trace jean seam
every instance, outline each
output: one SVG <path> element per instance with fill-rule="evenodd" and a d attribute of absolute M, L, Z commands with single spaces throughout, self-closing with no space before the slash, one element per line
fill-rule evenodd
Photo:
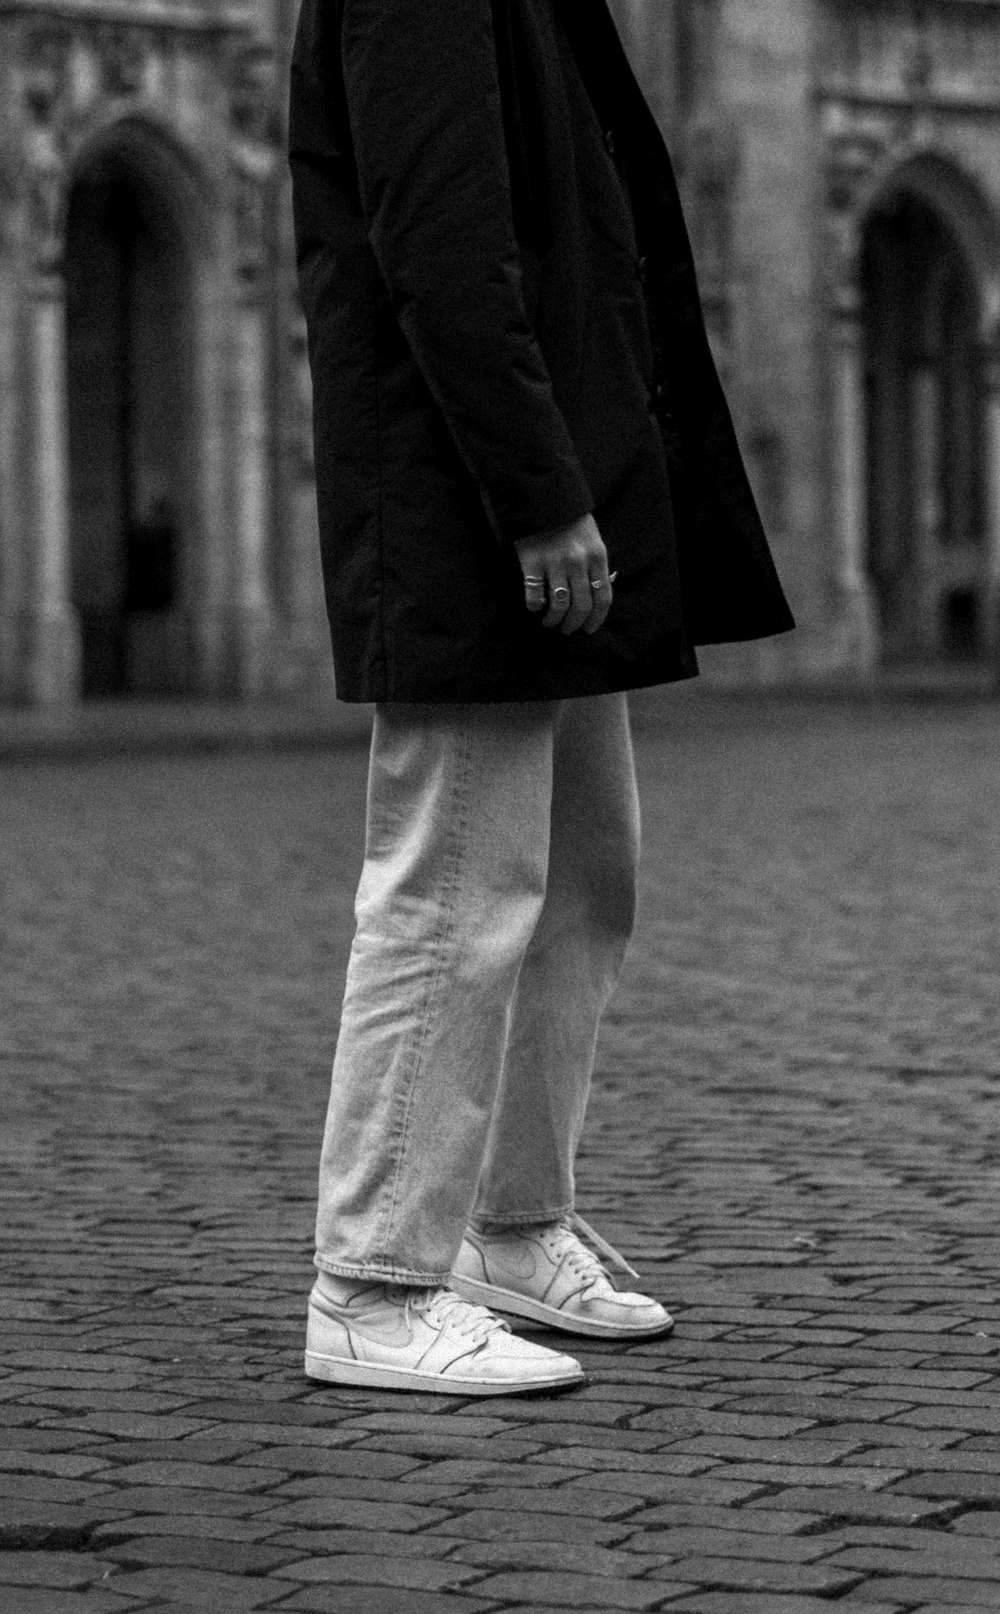
<path fill-rule="evenodd" d="M 573 1212 L 574 1206 L 571 1202 L 561 1207 L 546 1211 L 537 1209 L 491 1214 L 485 1217 L 475 1214 L 473 1218 L 473 1227 L 480 1231 L 486 1231 L 493 1227 L 520 1227 L 547 1226 L 560 1221 Z"/>
<path fill-rule="evenodd" d="M 394 1264 L 382 1264 L 370 1261 L 342 1262 L 316 1256 L 314 1263 L 317 1270 L 329 1275 L 373 1282 L 407 1284 L 416 1287 L 439 1287 L 445 1284 L 450 1274 L 410 1269 Z"/>
<path fill-rule="evenodd" d="M 443 894 L 441 921 L 434 941 L 435 955 L 434 974 L 428 989 L 423 1018 L 415 1043 L 409 1069 L 404 1077 L 399 1100 L 402 1110 L 396 1141 L 396 1163 L 386 1212 L 379 1259 L 386 1264 L 399 1197 L 400 1185 L 407 1156 L 409 1122 L 416 1083 L 423 1065 L 431 1023 L 443 976 L 450 934 L 452 930 L 461 870 L 467 841 L 468 809 L 468 778 L 472 748 L 468 720 L 462 728 L 462 741 L 452 793 L 453 846 Z"/>

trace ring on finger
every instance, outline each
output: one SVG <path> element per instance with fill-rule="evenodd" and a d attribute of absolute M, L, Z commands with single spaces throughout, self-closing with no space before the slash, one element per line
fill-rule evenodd
<path fill-rule="evenodd" d="M 570 598 L 570 590 L 567 586 L 561 585 L 554 588 L 550 591 L 550 597 L 553 602 L 561 602 Z"/>

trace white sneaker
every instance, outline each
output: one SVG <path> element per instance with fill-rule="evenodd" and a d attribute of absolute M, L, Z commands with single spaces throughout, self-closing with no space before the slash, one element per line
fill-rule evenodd
<path fill-rule="evenodd" d="M 640 1293 L 618 1291 L 598 1256 L 583 1243 L 567 1221 L 546 1226 L 485 1233 L 468 1231 L 451 1275 L 452 1287 L 464 1298 L 565 1331 L 595 1337 L 622 1339 L 666 1334 L 673 1326 L 673 1319 L 658 1302 Z M 572 1220 L 632 1277 L 639 1276 L 578 1217 Z"/>
<path fill-rule="evenodd" d="M 419 1289 L 365 1284 L 344 1302 L 335 1301 L 323 1292 L 319 1279 L 310 1297 L 305 1358 L 306 1375 L 329 1382 L 380 1388 L 397 1388 L 461 1395 L 495 1395 L 550 1389 L 584 1382 L 584 1373 L 573 1358 L 513 1336 L 508 1325 L 485 1308 L 465 1301 L 449 1288 Z"/>

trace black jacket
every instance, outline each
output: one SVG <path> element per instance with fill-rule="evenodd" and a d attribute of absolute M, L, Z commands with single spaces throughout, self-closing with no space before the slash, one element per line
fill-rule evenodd
<path fill-rule="evenodd" d="M 474 701 L 568 697 L 648 685 L 694 674 L 693 644 L 771 635 L 792 625 L 754 504 L 704 331 L 692 262 L 668 155 L 629 67 L 604 0 L 302 0 L 291 73 L 290 144 L 299 275 L 309 334 L 321 546 L 339 696 L 347 700 Z M 513 539 L 565 524 L 593 510 L 618 575 L 612 612 L 597 635 L 559 635 L 527 613 Z"/>

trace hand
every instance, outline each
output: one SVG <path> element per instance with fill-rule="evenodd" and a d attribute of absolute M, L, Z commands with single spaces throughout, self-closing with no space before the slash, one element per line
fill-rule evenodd
<path fill-rule="evenodd" d="M 592 634 L 603 624 L 612 603 L 612 579 L 609 575 L 607 552 L 594 517 L 588 514 L 567 527 L 514 541 L 524 578 L 526 608 L 533 613 L 545 611 L 542 626 L 559 628 L 565 635 L 582 628 Z"/>

